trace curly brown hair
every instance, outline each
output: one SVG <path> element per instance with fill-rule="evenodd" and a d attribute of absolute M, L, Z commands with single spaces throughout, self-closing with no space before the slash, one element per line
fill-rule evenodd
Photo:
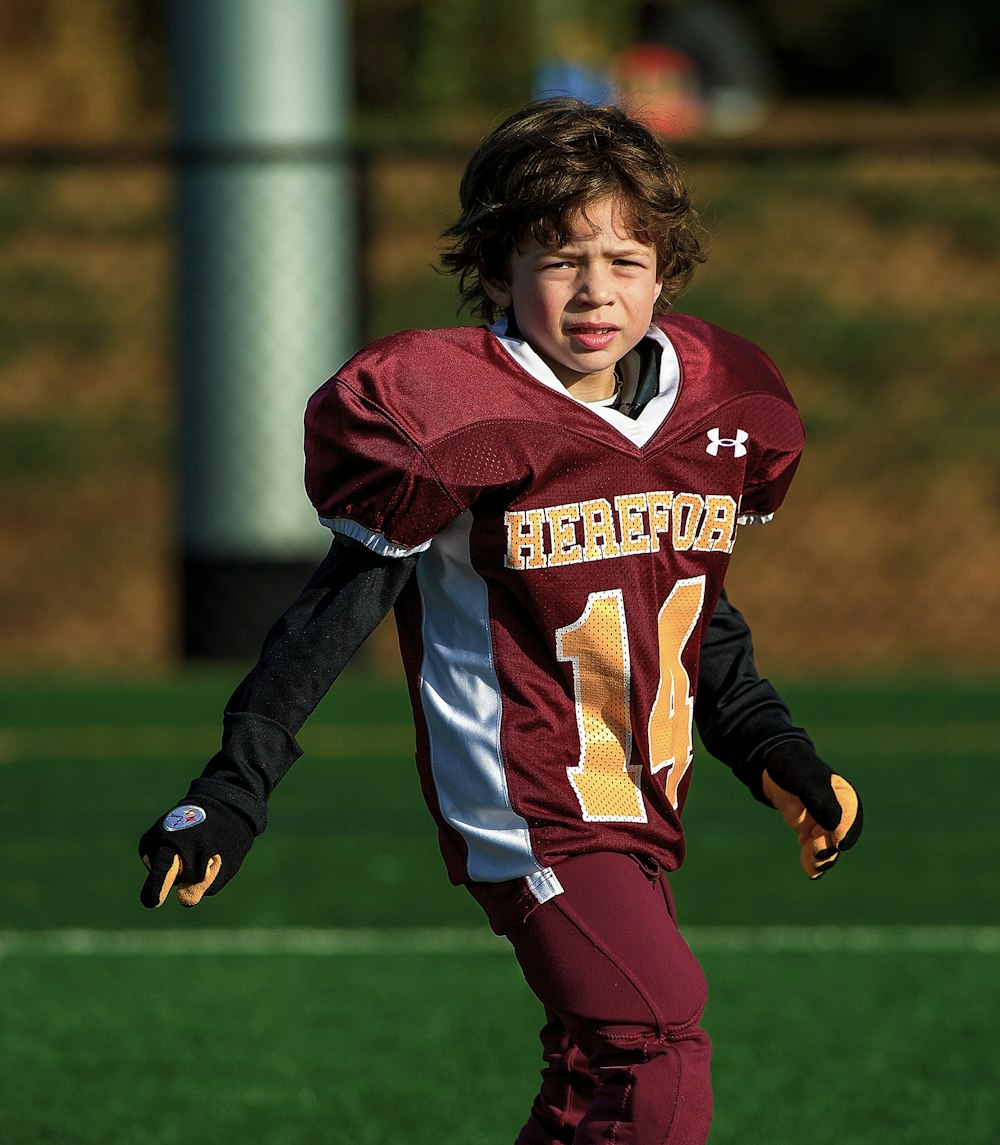
<path fill-rule="evenodd" d="M 545 247 L 567 243 L 573 223 L 587 206 L 609 196 L 617 200 L 625 223 L 636 237 L 656 248 L 657 272 L 664 284 L 655 312 L 662 313 L 687 284 L 696 266 L 705 259 L 701 226 L 676 163 L 649 129 L 616 107 L 597 107 L 576 99 L 559 97 L 531 103 L 505 120 L 481 142 L 469 160 L 460 185 L 460 216 L 442 234 L 450 244 L 440 258 L 444 271 L 458 275 L 462 302 L 476 316 L 492 322 L 499 309 L 486 295 L 481 280 L 506 281 L 511 251 L 528 237 Z"/>

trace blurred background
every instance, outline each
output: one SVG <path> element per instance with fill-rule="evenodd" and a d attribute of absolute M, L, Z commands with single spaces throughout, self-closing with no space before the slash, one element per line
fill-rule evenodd
<path fill-rule="evenodd" d="M 731 596 L 750 616 L 764 667 L 781 674 L 983 674 L 1000 655 L 1000 481 L 996 461 L 1000 411 L 1000 9 L 971 0 L 846 0 L 640 3 L 636 0 L 518 0 L 487 6 L 448 0 L 362 0 L 328 5 L 332 85 L 311 95 L 314 135 L 272 121 L 257 133 L 245 100 L 211 123 L 212 74 L 196 12 L 228 6 L 154 0 L 20 0 L 0 7 L 0 671 L 162 673 L 191 660 L 250 656 L 266 626 L 326 547 L 301 492 L 300 413 L 304 398 L 362 343 L 399 328 L 455 323 L 455 285 L 434 268 L 439 234 L 455 213 L 458 176 L 475 142 L 499 118 L 532 96 L 558 91 L 623 100 L 657 125 L 681 159 L 711 237 L 711 257 L 678 305 L 761 343 L 779 364 L 805 415 L 809 449 L 785 509 L 769 529 L 742 533 L 731 573 Z M 380 631 L 366 654 L 374 671 L 395 672 L 394 638 Z M 283 80 L 257 72 L 266 101 Z"/>

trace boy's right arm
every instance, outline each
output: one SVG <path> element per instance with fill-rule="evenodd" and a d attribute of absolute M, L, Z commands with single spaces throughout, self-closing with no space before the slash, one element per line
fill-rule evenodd
<path fill-rule="evenodd" d="M 270 629 L 256 665 L 235 690 L 226 707 L 221 745 L 179 804 L 144 833 L 138 850 L 149 872 L 139 899 L 148 909 L 160 906 L 173 886 L 182 905 L 195 906 L 205 894 L 216 894 L 235 874 L 254 840 L 267 826 L 267 801 L 274 787 L 302 752 L 294 737 L 356 651 L 390 610 L 413 572 L 417 557 L 380 558 L 357 544 L 336 540 L 299 597 Z"/>

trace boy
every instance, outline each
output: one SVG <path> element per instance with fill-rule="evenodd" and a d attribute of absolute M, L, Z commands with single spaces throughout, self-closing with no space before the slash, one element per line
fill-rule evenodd
<path fill-rule="evenodd" d="M 770 519 L 791 480 L 802 444 L 799 417 L 772 363 L 752 344 L 685 315 L 658 319 L 702 258 L 693 212 L 677 171 L 652 134 L 617 110 L 552 99 L 517 112 L 483 141 L 467 167 L 444 265 L 459 276 L 465 302 L 492 323 L 488 328 L 405 332 L 364 349 L 313 396 L 306 415 L 306 487 L 335 544 L 300 598 L 271 631 L 260 660 L 228 704 L 223 744 L 183 802 L 143 836 L 139 851 L 150 870 L 141 901 L 157 907 L 176 880 L 180 901 L 191 906 L 229 881 L 266 821 L 266 797 L 299 753 L 293 735 L 374 625 L 394 606 L 416 727 L 418 768 L 452 882 L 467 885 L 498 934 L 505 934 L 545 1012 L 543 1082 L 519 1145 L 565 1142 L 703 1143 L 711 1120 L 708 1039 L 699 1023 L 707 992 L 700 968 L 678 932 L 666 877 L 684 858 L 680 813 L 690 780 L 693 717 L 708 747 L 797 830 L 806 874 L 818 878 L 857 839 L 862 817 L 853 789 L 821 762 L 773 689 L 756 675 L 747 628 L 721 592 L 738 525 Z"/>

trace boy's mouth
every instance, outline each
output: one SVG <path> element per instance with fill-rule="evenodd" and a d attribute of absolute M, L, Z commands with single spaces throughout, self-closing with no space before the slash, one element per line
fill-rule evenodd
<path fill-rule="evenodd" d="M 605 324 L 577 324 L 567 328 L 567 332 L 570 338 L 579 345 L 588 350 L 600 350 L 611 344 L 620 332 L 617 326 Z"/>

